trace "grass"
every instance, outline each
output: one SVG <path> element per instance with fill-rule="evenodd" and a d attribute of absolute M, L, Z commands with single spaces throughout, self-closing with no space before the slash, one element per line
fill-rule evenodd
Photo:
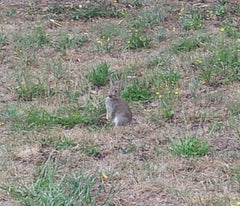
<path fill-rule="evenodd" d="M 115 7 L 111 7 L 104 4 L 104 3 L 105 2 L 94 5 L 88 6 L 81 6 L 83 7 L 75 8 L 72 12 L 71 10 L 70 17 L 72 19 L 76 19 L 74 20 L 83 19 L 87 19 L 101 17 L 119 17 L 120 15 L 119 11 L 116 10 Z"/>
<path fill-rule="evenodd" d="M 5 32 L 1 31 L 0 32 L 0 46 L 4 46 L 7 42 L 7 38 L 8 36 Z"/>
<path fill-rule="evenodd" d="M 150 78 L 153 83 L 154 88 L 153 89 L 155 92 L 155 97 L 157 100 L 158 107 L 158 111 L 154 113 L 151 113 L 151 119 L 155 122 L 160 122 L 158 121 L 162 119 L 162 117 L 166 119 L 172 119 L 175 113 L 175 109 L 178 99 L 179 94 L 179 90 L 178 85 L 179 87 L 179 81 L 181 77 L 181 75 L 171 70 L 163 74 L 156 74 L 154 75 Z"/>
<path fill-rule="evenodd" d="M 49 88 L 48 84 L 49 83 L 44 80 L 42 80 L 38 77 L 35 77 L 29 74 L 24 72 L 19 78 L 17 78 L 18 85 L 15 88 L 16 93 L 17 93 L 19 98 L 24 100 L 27 101 L 31 101 L 35 98 L 38 97 L 42 97 L 47 96 L 55 94 L 54 93 L 53 89 Z"/>
<path fill-rule="evenodd" d="M 231 82 L 237 80 L 239 80 L 239 69 L 238 69 L 240 64 L 239 55 L 238 56 L 239 50 L 238 45 L 230 45 L 223 43 L 216 47 L 214 52 L 205 59 L 204 63 L 200 65 L 203 70 L 202 74 L 201 75 L 206 82 L 211 83 L 218 83 Z"/>
<path fill-rule="evenodd" d="M 107 84 L 109 76 L 110 76 L 109 68 L 110 66 L 105 62 L 101 62 L 103 63 L 99 63 L 96 67 L 97 68 L 93 68 L 89 75 L 89 82 L 93 84 L 91 85 L 98 86 L 103 86 Z"/>
<path fill-rule="evenodd" d="M 74 48 L 78 47 L 82 45 L 88 41 L 88 37 L 85 35 L 75 35 L 68 33 L 70 34 L 60 34 L 57 39 L 56 42 L 56 46 L 57 50 L 64 52 L 67 48 Z"/>
<path fill-rule="evenodd" d="M 183 10 L 182 10 L 178 13 L 179 15 L 179 22 L 182 28 L 186 30 L 198 30 L 203 28 L 202 20 L 202 16 L 201 13 L 196 10 L 191 10 L 186 12 Z"/>
<path fill-rule="evenodd" d="M 182 40 L 177 44 L 173 44 L 172 51 L 175 53 L 181 52 L 182 51 L 187 52 L 198 49 L 199 48 L 204 45 L 204 43 L 208 42 L 210 41 L 210 37 L 208 36 L 197 36 L 199 37 L 187 38 Z"/>
<path fill-rule="evenodd" d="M 127 100 L 130 101 L 147 101 L 151 99 L 152 98 L 151 91 L 148 90 L 146 83 L 142 82 L 140 82 L 136 80 L 137 81 L 133 81 L 132 85 L 126 87 L 122 93 L 122 97 Z"/>
<path fill-rule="evenodd" d="M 176 154 L 179 155 L 190 157 L 195 156 L 202 156 L 206 154 L 210 149 L 206 142 L 207 141 L 197 139 L 196 136 L 192 136 L 194 137 L 188 137 L 180 139 L 179 143 L 175 142 L 172 143 L 170 151 L 171 151 Z"/>
<path fill-rule="evenodd" d="M 24 109 L 16 107 L 8 107 L 2 114 L 4 121 L 12 120 L 12 128 L 17 128 L 21 130 L 32 130 L 40 128 L 52 128 L 58 126 L 65 128 L 72 128 L 77 125 L 88 126 L 89 130 L 90 128 L 94 129 L 108 127 L 108 125 L 102 125 L 101 121 L 105 113 L 105 109 L 104 102 L 100 100 L 96 99 L 90 97 L 90 101 L 84 105 L 76 107 L 73 109 L 69 107 L 61 107 L 52 112 L 48 112 L 47 110 L 39 108 L 33 107 L 29 109 Z"/>
<path fill-rule="evenodd" d="M 0 80 L 0 205 L 10 206 L 15 205 L 144 205 L 239 205 L 239 140 L 240 136 L 239 49 L 239 6 L 237 1 L 202 1 L 192 4 L 187 0 L 157 1 L 151 0 L 93 1 L 50 1 L 46 7 L 41 1 L 12 3 L 8 1 L 0 2 Z M 124 80 L 124 88 L 121 95 L 128 102 L 133 115 L 132 124 L 122 127 L 115 127 L 106 118 L 105 100 L 108 93 L 110 77 L 117 81 Z"/>
<path fill-rule="evenodd" d="M 111 203 L 110 196 L 113 191 L 104 192 L 104 182 L 101 182 L 101 180 L 97 174 L 93 175 L 86 175 L 82 174 L 74 175 L 68 175 L 58 176 L 58 168 L 55 168 L 51 162 L 47 161 L 40 169 L 37 179 L 30 186 L 24 185 L 15 186 L 9 187 L 5 185 L 1 185 L 0 189 L 4 190 L 10 193 L 10 195 L 19 200 L 22 204 L 27 205 L 45 205 L 49 204 L 54 205 L 98 205 L 101 201 L 101 205 L 108 205 Z M 99 201 L 98 198 L 103 191 L 105 194 L 105 198 Z M 97 185 L 98 189 L 94 189 Z"/>
<path fill-rule="evenodd" d="M 140 30 L 136 31 L 132 31 L 131 34 L 127 40 L 127 42 L 125 48 L 127 49 L 131 49 L 146 48 L 150 47 L 150 42 L 153 40 L 146 35 Z"/>
<path fill-rule="evenodd" d="M 59 136 L 61 137 L 53 136 L 49 135 L 48 137 L 43 139 L 42 142 L 43 145 L 48 145 L 56 149 L 57 150 L 63 150 L 68 149 L 77 145 L 76 140 L 72 140 L 64 136 L 63 137 Z"/>
<path fill-rule="evenodd" d="M 41 47 L 49 43 L 50 41 L 50 39 L 45 30 L 44 26 L 40 25 L 37 25 L 33 27 L 32 31 L 27 34 L 22 31 L 20 31 L 16 34 L 15 34 L 13 38 L 15 47 L 18 49 L 24 50 L 30 47 Z"/>

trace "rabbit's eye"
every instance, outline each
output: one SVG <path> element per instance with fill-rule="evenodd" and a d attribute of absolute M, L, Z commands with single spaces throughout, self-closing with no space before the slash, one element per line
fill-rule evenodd
<path fill-rule="evenodd" d="M 119 90 L 115 90 L 115 93 L 119 92 L 117 91 Z"/>

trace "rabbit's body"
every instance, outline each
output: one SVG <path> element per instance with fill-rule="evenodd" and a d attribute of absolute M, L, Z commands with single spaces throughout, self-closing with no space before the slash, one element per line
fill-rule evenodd
<path fill-rule="evenodd" d="M 126 125 L 131 123 L 132 119 L 132 113 L 126 101 L 120 97 L 121 91 L 123 87 L 123 83 L 122 81 L 118 84 L 114 85 L 112 80 L 110 78 L 110 90 L 107 98 L 106 99 L 107 119 L 112 121 L 115 125 L 116 126 L 121 126 Z"/>

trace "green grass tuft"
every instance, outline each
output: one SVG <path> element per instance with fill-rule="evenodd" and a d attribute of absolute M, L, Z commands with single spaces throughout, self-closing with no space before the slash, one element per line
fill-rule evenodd
<path fill-rule="evenodd" d="M 90 83 L 91 83 L 95 86 L 103 86 L 107 84 L 109 76 L 110 75 L 109 70 L 110 66 L 105 62 L 103 62 L 99 64 L 95 67 L 97 68 L 93 68 L 93 69 L 90 73 L 88 77 Z"/>
<path fill-rule="evenodd" d="M 132 85 L 126 87 L 122 92 L 122 97 L 128 101 L 147 101 L 151 99 L 152 97 L 151 91 L 148 88 L 146 83 L 141 83 L 137 80 L 135 80 L 132 84 Z"/>
<path fill-rule="evenodd" d="M 208 151 L 209 153 L 210 148 L 207 144 L 205 140 L 201 140 L 196 138 L 196 136 L 192 136 L 194 137 L 188 137 L 180 139 L 180 142 L 174 142 L 172 143 L 170 151 L 178 155 L 187 156 L 185 157 L 201 156 L 205 155 Z"/>
<path fill-rule="evenodd" d="M 56 42 L 56 46 L 57 50 L 64 52 L 67 48 L 75 48 L 82 45 L 87 42 L 88 42 L 88 37 L 85 35 L 80 35 L 64 34 L 60 34 L 57 39 Z"/>
<path fill-rule="evenodd" d="M 76 19 L 74 20 L 82 19 L 86 19 L 102 17 L 112 17 L 116 18 L 120 16 L 120 12 L 114 7 L 112 7 L 104 5 L 104 3 L 100 3 L 100 4 L 85 6 L 84 6 L 80 8 L 75 8 L 72 12 L 71 10 L 70 17 L 72 19 Z"/>
<path fill-rule="evenodd" d="M 130 36 L 128 37 L 127 42 L 125 48 L 128 49 L 132 49 L 145 48 L 149 48 L 150 46 L 150 42 L 153 40 L 150 38 L 145 34 L 141 31 L 140 30 L 138 31 L 132 31 Z"/>
<path fill-rule="evenodd" d="M 208 43 L 210 41 L 210 37 L 208 36 L 196 36 L 198 37 L 193 37 L 181 40 L 179 43 L 175 44 L 173 44 L 172 51 L 175 53 L 182 52 L 180 51 L 188 52 L 196 49 L 201 47 L 204 43 Z"/>

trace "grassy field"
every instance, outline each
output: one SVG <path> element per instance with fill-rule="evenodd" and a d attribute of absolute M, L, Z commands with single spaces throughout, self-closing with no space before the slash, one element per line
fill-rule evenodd
<path fill-rule="evenodd" d="M 28 206 L 98 206 L 102 205 L 117 206 L 171 206 L 175 205 L 190 206 L 240 206 L 240 37 L 240 0 L 171 0 L 117 0 L 113 1 L 57 0 L 16 1 L 2 0 L 0 4 L 0 190 L 0 205 L 5 206 L 23 205 Z M 129 104 L 133 113 L 133 123 L 125 127 L 115 127 L 106 120 L 105 100 L 109 87 L 109 77 L 117 80 L 124 79 L 124 90 L 121 95 Z"/>

